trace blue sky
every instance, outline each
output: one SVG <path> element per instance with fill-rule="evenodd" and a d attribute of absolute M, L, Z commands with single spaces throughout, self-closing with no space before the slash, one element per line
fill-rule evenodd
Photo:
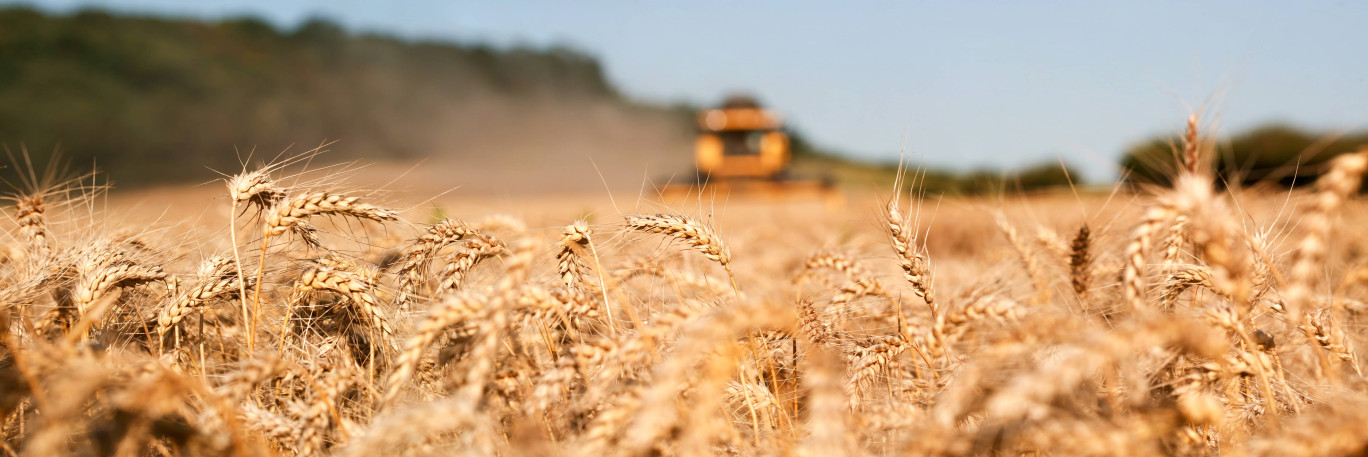
<path fill-rule="evenodd" d="M 686 2 L 609 1 L 587 2 L 547 1 L 451 2 L 430 0 L 400 0 L 388 2 L 289 0 L 126 0 L 122 1 L 46 0 L 28 3 L 60 11 L 93 4 L 111 9 L 207 18 L 252 14 L 289 27 L 312 16 L 323 16 L 352 28 L 404 36 L 540 46 L 566 43 L 600 57 L 611 79 L 631 96 L 647 100 L 713 103 L 729 91 L 748 90 L 782 112 L 816 142 L 863 158 L 896 158 L 902 148 L 929 165 L 966 169 L 981 167 L 1008 168 L 1061 157 L 1095 180 L 1113 178 L 1114 163 L 1125 147 L 1150 135 L 1179 131 L 1190 109 L 1205 108 L 1205 122 L 1228 134 L 1274 120 L 1324 130 L 1368 129 L 1368 2 L 1149 1 L 927 2 L 692 1 Z"/>

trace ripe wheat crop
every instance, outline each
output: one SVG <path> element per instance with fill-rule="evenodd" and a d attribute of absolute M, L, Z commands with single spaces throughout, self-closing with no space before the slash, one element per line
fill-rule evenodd
<path fill-rule="evenodd" d="M 369 193 L 343 189 L 334 180 L 301 180 L 282 163 L 228 177 L 217 214 L 231 215 L 222 230 L 184 233 L 149 226 L 104 230 L 97 189 L 84 180 L 29 179 L 9 196 L 11 223 L 0 254 L 3 337 L 0 353 L 0 447 L 9 455 L 800 455 L 1362 455 L 1368 451 L 1368 383 L 1360 360 L 1368 315 L 1368 236 L 1357 190 L 1368 165 L 1368 150 L 1337 157 L 1312 188 L 1282 194 L 1220 187 L 1205 165 L 1211 155 L 1194 130 L 1186 136 L 1173 186 L 1092 197 L 1056 196 L 936 201 L 892 193 L 842 210 L 737 218 L 654 210 L 587 217 L 570 209 L 532 224 L 506 216 L 426 219 Z"/>

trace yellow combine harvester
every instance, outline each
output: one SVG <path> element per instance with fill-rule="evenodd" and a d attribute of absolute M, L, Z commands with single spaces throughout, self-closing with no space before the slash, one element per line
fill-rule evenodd
<path fill-rule="evenodd" d="M 697 117 L 699 132 L 694 148 L 696 173 L 692 182 L 666 185 L 661 190 L 662 198 L 668 201 L 692 198 L 742 198 L 768 200 L 825 199 L 831 204 L 839 200 L 840 195 L 827 180 L 797 179 L 790 176 L 791 151 L 789 137 L 783 130 L 782 119 L 772 111 L 761 108 L 754 99 L 742 96 L 734 96 L 727 99 L 721 107 L 700 112 Z"/>

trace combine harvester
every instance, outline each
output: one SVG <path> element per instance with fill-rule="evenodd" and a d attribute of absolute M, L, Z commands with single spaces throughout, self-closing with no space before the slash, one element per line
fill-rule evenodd
<path fill-rule="evenodd" d="M 829 207 L 843 204 L 843 196 L 828 179 L 802 179 L 791 176 L 789 168 L 792 160 L 789 138 L 778 114 L 760 107 L 753 98 L 742 96 L 728 97 L 721 107 L 700 112 L 697 117 L 699 133 L 695 143 L 695 158 L 696 172 L 691 182 L 666 184 L 659 189 L 662 201 L 673 205 L 701 199 L 705 201 L 743 200 L 776 201 L 824 201 Z"/>

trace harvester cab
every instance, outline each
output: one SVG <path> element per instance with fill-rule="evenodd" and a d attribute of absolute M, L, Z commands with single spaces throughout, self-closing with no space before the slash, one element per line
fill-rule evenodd
<path fill-rule="evenodd" d="M 662 197 L 668 200 L 683 197 L 711 198 L 716 197 L 781 200 L 825 199 L 829 204 L 835 204 L 841 197 L 828 180 L 800 179 L 791 176 L 790 169 L 792 154 L 789 138 L 783 129 L 782 119 L 777 113 L 763 108 L 752 97 L 734 96 L 728 98 L 720 107 L 701 111 L 697 116 L 698 133 L 694 149 L 696 173 L 691 182 L 670 184 L 661 189 Z"/>
<path fill-rule="evenodd" d="M 782 129 L 782 121 L 776 113 L 763 109 L 752 99 L 744 97 L 731 97 L 721 108 L 702 111 L 698 116 L 698 124 L 700 131 L 695 143 L 695 160 L 699 174 L 706 178 L 733 179 L 776 179 L 787 169 L 790 159 L 789 139 Z"/>

